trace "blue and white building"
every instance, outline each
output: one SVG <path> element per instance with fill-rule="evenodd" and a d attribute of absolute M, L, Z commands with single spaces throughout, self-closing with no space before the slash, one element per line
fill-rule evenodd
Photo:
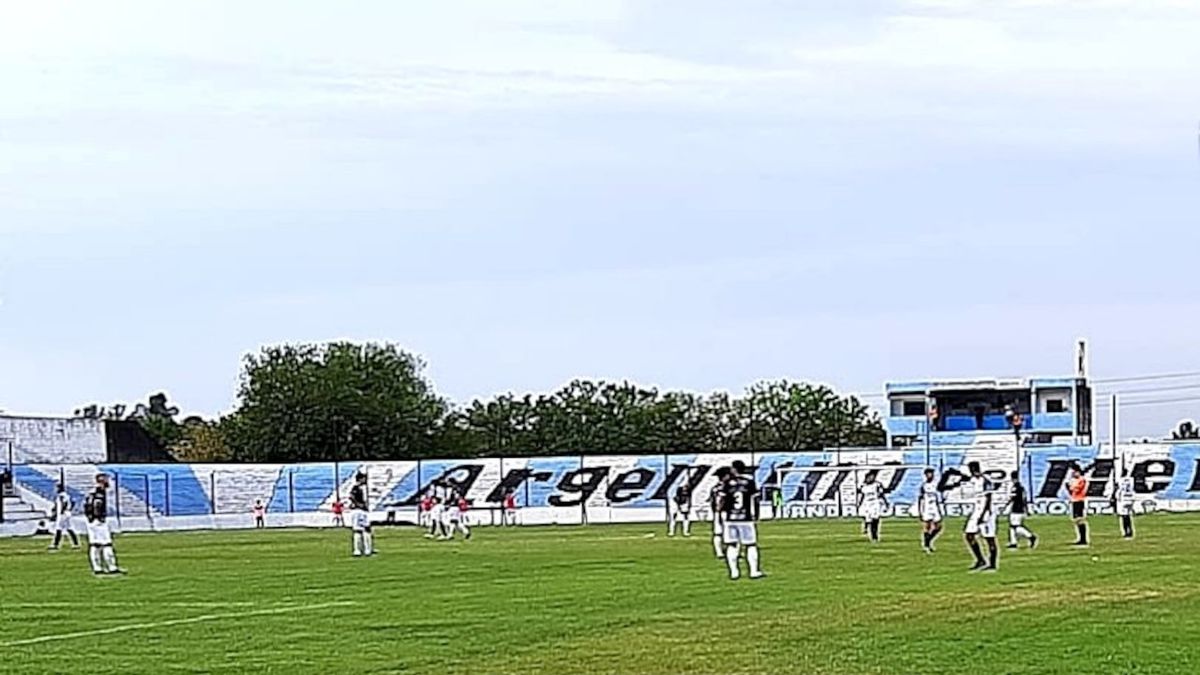
<path fill-rule="evenodd" d="M 1020 434 L 1023 444 L 1091 444 L 1093 434 L 1093 409 L 1092 390 L 1086 377 L 1036 377 L 1023 379 L 983 378 L 889 383 L 885 386 L 886 402 L 885 427 L 891 447 L 922 445 L 964 445 L 989 436 Z"/>

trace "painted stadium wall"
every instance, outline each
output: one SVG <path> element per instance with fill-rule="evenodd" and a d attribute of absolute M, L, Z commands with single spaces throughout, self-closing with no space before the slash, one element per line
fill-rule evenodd
<path fill-rule="evenodd" d="M 472 503 L 471 519 L 479 525 L 498 521 L 497 508 L 506 490 L 514 490 L 522 524 L 554 524 L 664 522 L 667 499 L 684 480 L 693 482 L 698 517 L 709 517 L 703 499 L 715 482 L 714 470 L 738 460 L 755 465 L 758 484 L 772 487 L 775 474 L 785 501 L 783 518 L 853 517 L 856 490 L 863 472 L 851 465 L 900 465 L 880 472 L 892 505 L 889 516 L 909 517 L 927 456 L 923 449 L 741 455 L 641 455 L 285 465 L 130 465 L 33 463 L 13 467 L 20 498 L 36 510 L 48 509 L 56 481 L 64 480 L 77 505 L 100 470 L 112 474 L 117 526 L 125 531 L 251 527 L 251 506 L 259 499 L 267 506 L 270 526 L 330 526 L 333 501 L 347 495 L 356 471 L 367 472 L 374 519 L 402 524 L 415 521 L 418 500 L 434 479 L 445 478 L 463 489 Z M 1110 450 L 1076 446 L 1030 448 L 1023 451 L 1019 469 L 1034 501 L 1034 513 L 1066 513 L 1063 485 L 1073 462 L 1085 467 L 1091 480 L 1092 511 L 1106 512 L 1113 478 L 1124 468 L 1134 477 L 1141 512 L 1200 510 L 1200 444 L 1139 444 L 1119 447 L 1115 459 Z M 958 448 L 935 448 L 930 460 L 940 471 L 951 515 L 964 512 L 957 489 L 969 461 L 978 460 L 997 478 L 1005 477 L 1016 465 L 1014 448 L 973 446 Z M 0 525 L 3 534 L 29 534 L 36 528 L 36 522 Z"/>
<path fill-rule="evenodd" d="M 107 458 L 105 428 L 104 421 L 73 418 L 38 418 L 0 415 L 0 462 L 21 464 L 44 463 L 66 464 L 104 462 Z"/>

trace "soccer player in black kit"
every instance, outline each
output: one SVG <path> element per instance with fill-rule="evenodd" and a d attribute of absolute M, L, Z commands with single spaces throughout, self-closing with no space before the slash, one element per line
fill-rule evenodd
<path fill-rule="evenodd" d="M 368 557 L 374 555 L 373 534 L 371 527 L 367 491 L 367 477 L 365 473 L 357 473 L 355 483 L 350 492 L 349 499 L 351 511 L 352 539 L 353 557 Z"/>
<path fill-rule="evenodd" d="M 729 567 L 730 578 L 734 580 L 740 578 L 739 561 L 741 547 L 745 546 L 750 578 L 755 579 L 765 576 L 760 569 L 756 527 L 756 522 L 759 516 L 759 492 L 752 475 L 745 464 L 739 460 L 733 463 L 720 496 L 721 508 L 724 518 L 724 540 L 726 547 L 725 557 Z"/>
<path fill-rule="evenodd" d="M 674 510 L 670 517 L 668 536 L 675 536 L 677 525 L 682 523 L 683 537 L 691 537 L 690 529 L 692 497 L 690 478 L 685 477 L 685 482 L 678 487 L 674 495 Z"/>
<path fill-rule="evenodd" d="M 1018 549 L 1018 537 L 1028 538 L 1030 548 L 1036 548 L 1038 537 L 1025 526 L 1024 522 L 1028 512 L 1028 499 L 1025 487 L 1021 484 L 1019 472 L 1014 470 L 1011 474 L 1011 481 L 1010 496 L 1008 504 L 1009 512 L 1009 549 Z"/>
<path fill-rule="evenodd" d="M 126 573 L 118 565 L 112 543 L 111 532 L 107 523 L 107 492 L 109 483 L 107 474 L 98 474 L 94 488 L 85 499 L 84 510 L 86 518 L 89 548 L 89 558 L 93 573 L 97 575 L 109 575 Z"/>

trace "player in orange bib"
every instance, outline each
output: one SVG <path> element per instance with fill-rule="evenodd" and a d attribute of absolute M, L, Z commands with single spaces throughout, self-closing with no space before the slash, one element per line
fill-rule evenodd
<path fill-rule="evenodd" d="M 1086 503 L 1088 488 L 1088 482 L 1079 467 L 1074 467 L 1071 472 L 1071 476 L 1067 483 L 1067 489 L 1071 506 L 1072 517 L 1075 523 L 1078 535 L 1075 546 L 1088 546 L 1088 533 Z"/>

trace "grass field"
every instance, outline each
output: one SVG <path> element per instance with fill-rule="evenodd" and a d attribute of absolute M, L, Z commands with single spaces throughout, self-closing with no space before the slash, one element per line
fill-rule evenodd
<path fill-rule="evenodd" d="M 1118 540 L 1112 519 L 1093 519 L 1096 540 L 1090 550 L 1070 549 L 1070 521 L 1046 517 L 1030 522 L 1044 537 L 1039 550 L 1004 551 L 999 574 L 973 575 L 953 521 L 934 556 L 921 554 L 913 522 L 885 521 L 883 544 L 868 546 L 854 521 L 766 523 L 760 528 L 767 580 L 730 582 L 710 551 L 707 523 L 692 540 L 668 539 L 654 526 L 599 526 L 588 528 L 479 529 L 472 542 L 430 543 L 413 530 L 387 529 L 378 532 L 379 558 L 350 559 L 347 531 L 289 531 L 153 534 L 119 536 L 116 545 L 128 578 L 92 578 L 82 552 L 45 553 L 45 540 L 0 540 L 0 671 L 19 673 L 353 673 L 418 672 L 524 673 L 751 672 L 838 673 L 1198 673 L 1200 663 L 1200 517 L 1160 515 L 1142 518 L 1137 542 Z"/>

